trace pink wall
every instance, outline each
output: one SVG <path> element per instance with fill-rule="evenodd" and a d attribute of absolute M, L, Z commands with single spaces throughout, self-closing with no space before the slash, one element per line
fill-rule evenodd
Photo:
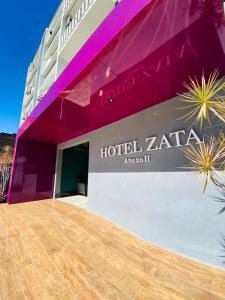
<path fill-rule="evenodd" d="M 52 145 L 38 142 L 34 141 L 24 140 L 20 138 L 17 143 L 13 169 L 13 181 L 11 185 L 11 191 L 10 204 L 14 203 L 30 201 L 31 200 L 39 200 L 53 197 L 52 196 L 52 192 L 54 183 L 54 175 L 56 155 L 56 145 Z"/>

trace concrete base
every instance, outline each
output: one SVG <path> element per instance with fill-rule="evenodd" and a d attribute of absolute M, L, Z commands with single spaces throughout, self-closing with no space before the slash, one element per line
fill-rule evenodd
<path fill-rule="evenodd" d="M 65 197 L 57 199 L 58 200 L 69 204 L 83 208 L 86 208 L 87 206 L 88 197 L 79 195 L 74 196 L 66 197 Z"/>

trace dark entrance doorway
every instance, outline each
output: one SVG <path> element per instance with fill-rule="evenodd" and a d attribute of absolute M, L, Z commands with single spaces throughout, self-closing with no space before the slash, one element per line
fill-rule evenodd
<path fill-rule="evenodd" d="M 61 181 L 60 196 L 65 197 L 75 195 L 80 195 L 87 196 L 88 180 L 88 172 L 89 150 L 89 142 L 87 142 L 82 144 L 63 150 Z"/>

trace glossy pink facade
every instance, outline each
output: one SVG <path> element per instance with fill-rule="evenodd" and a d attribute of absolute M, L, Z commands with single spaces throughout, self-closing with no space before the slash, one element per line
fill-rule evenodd
<path fill-rule="evenodd" d="M 200 77 L 203 71 L 207 75 L 217 68 L 220 72 L 221 78 L 225 73 L 225 61 L 224 57 L 225 43 L 225 27 L 222 1 L 218 0 L 195 1 L 187 0 L 140 0 L 136 1 L 122 0 L 81 49 L 18 131 L 13 167 L 8 196 L 8 203 L 15 203 L 32 200 L 52 198 L 57 144 L 89 132 L 173 97 L 183 91 L 183 84 L 190 77 Z"/>

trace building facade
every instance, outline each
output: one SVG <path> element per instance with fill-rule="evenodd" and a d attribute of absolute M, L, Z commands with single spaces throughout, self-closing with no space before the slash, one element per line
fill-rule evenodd
<path fill-rule="evenodd" d="M 217 69 L 221 79 L 225 74 L 225 30 L 223 2 L 218 0 L 195 1 L 183 0 L 121 0 L 120 2 L 95 0 L 89 1 L 69 1 L 63 0 L 49 28 L 44 34 L 41 45 L 28 72 L 26 87 L 21 118 L 21 126 L 17 134 L 16 148 L 8 198 L 8 204 L 77 194 L 88 195 L 87 208 L 120 225 L 148 241 L 159 246 L 203 262 L 221 267 L 223 263 L 220 239 L 225 232 L 224 215 L 218 215 L 221 205 L 210 197 L 216 193 L 215 188 L 211 185 L 204 195 L 195 173 L 186 169 L 187 162 L 183 150 L 185 145 L 201 143 L 205 136 L 215 135 L 223 126 L 219 123 L 214 122 L 213 126 L 204 125 L 200 128 L 190 120 L 186 122 L 181 118 L 181 103 L 179 94 L 185 91 L 184 83 L 190 78 L 200 78 L 203 73 L 207 76 Z"/>
<path fill-rule="evenodd" d="M 119 1 L 117 0 L 98 1 L 92 0 L 69 0 L 61 2 L 49 26 L 44 33 L 39 47 L 35 56 L 28 69 L 22 110 L 21 115 L 21 124 L 30 114 L 49 89 L 49 88 L 56 80 L 72 59 L 105 18 L 112 10 Z"/>

